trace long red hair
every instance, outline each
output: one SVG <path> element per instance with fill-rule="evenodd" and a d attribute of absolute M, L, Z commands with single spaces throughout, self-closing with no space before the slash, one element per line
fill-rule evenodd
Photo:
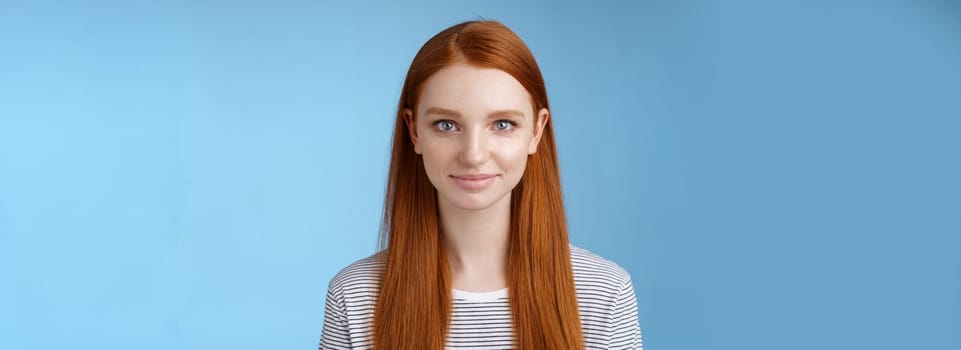
<path fill-rule="evenodd" d="M 499 69 L 510 74 L 522 84 L 530 94 L 535 116 L 540 109 L 549 107 L 544 81 L 533 55 L 520 38 L 503 24 L 493 21 L 469 21 L 450 27 L 432 37 L 417 53 L 408 71 L 399 102 L 393 137 L 393 143 L 380 244 L 386 251 L 386 265 L 382 275 L 372 330 L 375 347 L 385 349 L 440 349 L 444 347 L 452 309 L 449 269 L 441 243 L 436 192 L 426 174 L 422 157 L 415 153 L 403 114 L 405 109 L 416 110 L 422 83 L 439 70 L 460 60 L 482 67 Z M 507 277 L 515 345 L 518 349 L 583 349 L 584 345 L 570 258 L 569 243 L 562 197 L 556 148 L 550 118 L 535 154 L 528 156 L 528 163 L 521 181 L 511 192 L 511 215 Z"/>

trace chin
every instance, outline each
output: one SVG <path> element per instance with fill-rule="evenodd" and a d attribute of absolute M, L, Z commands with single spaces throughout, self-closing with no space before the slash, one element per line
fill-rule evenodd
<path fill-rule="evenodd" d="M 450 202 L 452 206 L 462 210 L 469 210 L 476 211 L 483 210 L 489 208 L 497 202 L 488 200 L 484 201 L 465 199 L 461 199 L 459 200 L 455 200 Z"/>
<path fill-rule="evenodd" d="M 450 205 L 462 210 L 469 210 L 474 211 L 487 209 L 497 204 L 502 200 L 509 200 L 508 196 L 493 197 L 489 194 L 476 193 L 470 194 L 465 194 L 461 193 L 447 198 Z"/>

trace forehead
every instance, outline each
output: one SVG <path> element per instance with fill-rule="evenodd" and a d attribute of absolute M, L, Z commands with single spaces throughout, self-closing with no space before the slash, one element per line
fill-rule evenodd
<path fill-rule="evenodd" d="M 475 117 L 486 116 L 489 112 L 497 110 L 514 109 L 521 111 L 527 116 L 533 113 L 529 94 L 520 82 L 508 73 L 498 69 L 478 67 L 464 63 L 457 63 L 439 70 L 423 83 L 416 113 L 421 116 L 426 109 L 434 107 L 456 110 L 466 117 Z"/>

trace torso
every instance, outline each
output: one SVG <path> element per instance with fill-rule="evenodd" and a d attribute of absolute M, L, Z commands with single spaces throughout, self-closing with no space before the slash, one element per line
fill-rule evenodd
<path fill-rule="evenodd" d="M 616 315 L 612 315 L 615 309 L 634 308 L 620 312 L 633 312 L 634 324 L 636 328 L 636 302 L 629 276 L 623 268 L 586 250 L 571 245 L 571 257 L 583 334 L 588 349 L 612 349 L 611 329 Z M 452 315 L 446 348 L 451 349 L 465 348 L 512 349 L 512 328 L 507 288 L 478 294 L 455 289 L 452 291 L 453 303 Z M 384 264 L 383 254 L 376 254 L 349 265 L 337 274 L 331 282 L 329 297 L 342 306 L 348 318 L 350 348 L 366 349 L 371 347 L 371 324 L 377 299 L 378 275 Z M 640 348 L 640 336 L 638 328 L 636 339 L 620 339 L 631 348 Z M 630 288 L 630 300 L 625 300 L 624 288 Z"/>

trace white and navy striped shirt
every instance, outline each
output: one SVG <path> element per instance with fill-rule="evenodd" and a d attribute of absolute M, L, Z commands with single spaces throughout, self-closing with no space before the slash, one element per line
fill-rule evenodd
<path fill-rule="evenodd" d="M 618 265 L 584 249 L 571 245 L 571 257 L 580 317 L 586 349 L 642 349 L 642 342 L 637 313 L 637 302 L 629 274 Z M 384 265 L 384 254 L 376 254 L 351 264 L 343 269 L 331 280 L 326 301 L 325 317 L 319 349 L 370 349 L 372 340 L 371 325 L 378 296 L 379 274 Z M 513 349 L 512 323 L 507 288 L 496 291 L 479 293 L 453 290 L 452 316 L 446 344 L 447 349 L 473 348 L 478 349 Z"/>

